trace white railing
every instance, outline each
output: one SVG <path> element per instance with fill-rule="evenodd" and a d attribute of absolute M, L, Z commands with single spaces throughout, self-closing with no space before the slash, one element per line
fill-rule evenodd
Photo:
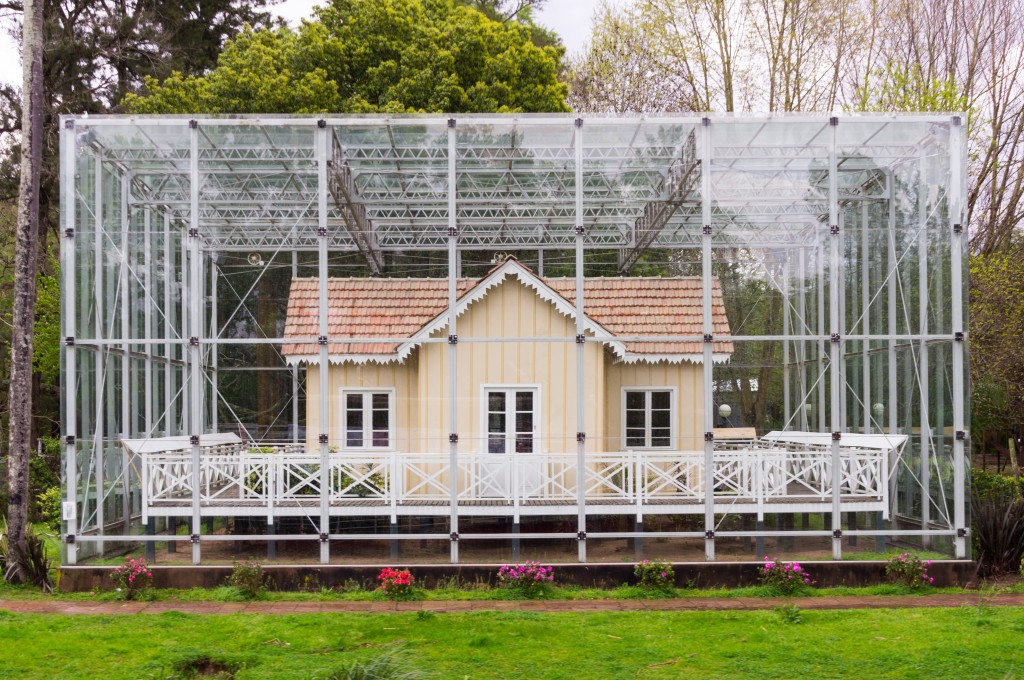
<path fill-rule="evenodd" d="M 200 456 L 200 504 L 265 506 L 270 513 L 276 505 L 319 503 L 322 479 L 319 453 L 219 453 Z M 329 454 L 328 496 L 332 505 L 358 500 L 370 505 L 394 505 L 450 501 L 450 475 L 448 454 L 348 452 Z M 697 502 L 705 500 L 705 461 L 704 452 L 632 451 L 587 454 L 584 483 L 586 501 L 643 505 L 648 503 Z M 832 459 L 830 450 L 741 449 L 715 452 L 712 480 L 715 501 L 767 503 L 784 499 L 827 501 L 832 495 Z M 542 503 L 576 503 L 578 469 L 576 453 L 543 454 L 460 454 L 457 465 L 459 503 L 507 504 L 514 506 Z M 140 454 L 146 506 L 191 501 L 193 480 L 190 452 Z M 887 488 L 884 450 L 843 448 L 841 454 L 840 495 L 849 500 L 885 498 Z"/>

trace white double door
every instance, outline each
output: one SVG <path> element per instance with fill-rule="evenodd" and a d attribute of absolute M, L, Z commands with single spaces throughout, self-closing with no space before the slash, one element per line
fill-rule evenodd
<path fill-rule="evenodd" d="M 484 392 L 486 447 L 487 455 L 482 457 L 478 471 L 479 493 L 486 498 L 507 498 L 511 496 L 513 478 L 518 478 L 518 494 L 539 484 L 541 473 L 538 461 L 528 454 L 536 453 L 538 396 L 536 387 L 510 386 L 506 387 L 485 387 Z"/>

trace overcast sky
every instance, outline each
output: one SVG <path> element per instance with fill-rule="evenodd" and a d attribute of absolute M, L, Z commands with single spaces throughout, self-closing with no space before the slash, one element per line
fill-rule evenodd
<path fill-rule="evenodd" d="M 547 6 L 538 13 L 538 22 L 556 31 L 562 38 L 570 54 L 579 50 L 589 35 L 592 14 L 599 0 L 547 0 Z M 0 36 L 0 82 L 20 84 L 22 77 L 19 50 L 14 40 L 4 31 Z M 301 19 L 310 17 L 312 7 L 322 0 L 286 0 L 272 9 L 291 24 L 296 25 Z"/>

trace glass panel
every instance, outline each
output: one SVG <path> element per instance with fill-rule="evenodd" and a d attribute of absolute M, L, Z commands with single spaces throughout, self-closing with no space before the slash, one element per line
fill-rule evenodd
<path fill-rule="evenodd" d="M 533 438 L 532 434 L 519 434 L 516 438 L 516 453 L 533 453 Z"/>
<path fill-rule="evenodd" d="M 662 411 L 658 410 L 651 412 L 651 428 L 669 428 L 671 424 L 671 412 L 667 410 Z"/>
<path fill-rule="evenodd" d="M 646 427 L 645 419 L 645 415 L 644 411 L 640 411 L 628 410 L 626 414 L 626 424 L 627 428 L 638 428 L 642 430 Z"/>
<path fill-rule="evenodd" d="M 506 415 L 502 412 L 500 413 L 492 413 L 488 414 L 488 433 L 505 433 Z"/>
<path fill-rule="evenodd" d="M 516 392 L 516 411 L 532 411 L 533 407 L 533 392 L 530 391 Z"/>
<path fill-rule="evenodd" d="M 372 396 L 372 405 L 373 409 L 388 409 L 389 405 L 389 393 L 374 393 Z"/>
<path fill-rule="evenodd" d="M 645 406 L 645 399 L 646 393 L 633 391 L 635 392 L 626 392 L 626 407 L 629 409 L 643 409 Z"/>
<path fill-rule="evenodd" d="M 627 429 L 626 446 L 629 447 L 642 447 L 646 445 L 644 431 L 635 429 Z"/>
<path fill-rule="evenodd" d="M 346 399 L 347 409 L 362 409 L 363 395 L 358 393 L 348 394 Z"/>
<path fill-rule="evenodd" d="M 495 434 L 490 434 L 488 437 L 488 453 L 505 453 L 505 439 L 504 434 L 499 435 Z"/>
<path fill-rule="evenodd" d="M 670 409 L 670 392 L 666 391 L 657 391 L 655 392 L 651 392 L 651 403 L 652 409 Z"/>
<path fill-rule="evenodd" d="M 490 411 L 504 411 L 505 407 L 505 398 L 506 396 L 504 392 L 489 392 L 488 401 L 488 407 Z"/>
<path fill-rule="evenodd" d="M 389 427 L 389 411 L 386 407 L 381 410 L 375 408 L 372 413 L 372 426 L 375 431 L 380 429 L 387 430 Z"/>

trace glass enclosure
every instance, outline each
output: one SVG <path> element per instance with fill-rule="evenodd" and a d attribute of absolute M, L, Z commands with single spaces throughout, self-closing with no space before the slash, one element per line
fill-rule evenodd
<path fill-rule="evenodd" d="M 62 124 L 64 535 L 68 565 L 141 545 L 158 562 L 216 563 L 248 554 L 295 563 L 404 562 L 621 561 L 625 553 L 678 561 L 753 559 L 767 554 L 825 560 L 910 546 L 957 558 L 968 557 L 966 346 L 965 131 L 961 114 L 845 115 L 616 117 L 534 115 L 351 117 L 65 117 Z"/>

